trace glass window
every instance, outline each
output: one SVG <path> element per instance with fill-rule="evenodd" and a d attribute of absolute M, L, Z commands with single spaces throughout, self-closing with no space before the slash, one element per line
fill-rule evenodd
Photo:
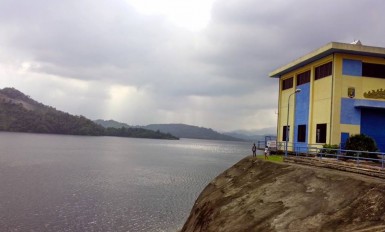
<path fill-rule="evenodd" d="M 310 71 L 310 70 L 297 75 L 297 86 L 310 82 Z"/>
<path fill-rule="evenodd" d="M 298 125 L 298 129 L 297 140 L 299 142 L 306 142 L 306 125 Z"/>
<path fill-rule="evenodd" d="M 362 76 L 368 77 L 381 78 L 385 78 L 385 65 L 368 63 L 363 63 L 362 66 Z"/>
<path fill-rule="evenodd" d="M 327 124 L 317 124 L 316 127 L 316 143 L 326 143 L 326 136 Z"/>
<path fill-rule="evenodd" d="M 286 79 L 282 81 L 282 90 L 285 90 L 293 87 L 293 77 Z"/>
<path fill-rule="evenodd" d="M 291 133 L 289 131 L 290 131 L 290 127 L 289 125 L 288 128 L 287 127 L 287 126 L 283 126 L 282 141 L 286 141 L 286 139 L 287 133 L 288 132 Z M 289 141 L 289 137 L 288 136 L 287 141 Z M 288 129 L 288 130 L 288 131 L 287 130 L 285 129 Z"/>
<path fill-rule="evenodd" d="M 315 80 L 316 80 L 332 75 L 332 62 L 330 62 L 315 68 Z"/>

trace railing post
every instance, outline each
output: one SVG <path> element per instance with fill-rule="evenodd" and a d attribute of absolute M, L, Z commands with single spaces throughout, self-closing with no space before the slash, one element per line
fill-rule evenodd
<path fill-rule="evenodd" d="M 339 160 L 339 156 L 341 153 L 341 144 L 339 148 L 337 151 L 336 157 L 337 161 Z"/>

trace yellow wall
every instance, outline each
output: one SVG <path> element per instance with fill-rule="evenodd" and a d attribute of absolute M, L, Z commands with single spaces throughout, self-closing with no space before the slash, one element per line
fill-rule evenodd
<path fill-rule="evenodd" d="M 316 125 L 318 124 L 327 123 L 327 136 L 326 138 L 327 144 L 330 139 L 329 135 L 330 129 L 331 106 L 332 80 L 332 76 L 330 76 L 314 81 L 311 91 L 312 98 L 311 105 L 312 109 L 310 112 L 311 116 L 309 119 L 309 140 L 308 140 L 310 144 L 316 144 Z"/>
<path fill-rule="evenodd" d="M 314 144 L 316 140 L 315 134 L 317 123 L 328 123 L 328 132 L 327 139 L 329 138 L 331 106 L 331 89 L 332 77 L 327 77 L 314 81 L 314 69 L 321 65 L 332 61 L 333 56 L 329 56 L 286 74 L 280 78 L 279 100 L 278 104 L 279 110 L 278 122 L 277 129 L 278 127 L 277 140 L 282 141 L 283 126 L 286 126 L 287 116 L 287 104 L 289 95 L 293 93 L 297 87 L 296 84 L 296 76 L 299 74 L 309 70 L 311 71 L 310 84 L 310 101 L 308 135 L 307 141 L 312 144 Z M 289 124 L 291 129 L 289 141 L 293 141 L 294 129 L 294 106 L 296 94 L 293 94 L 290 98 L 290 107 Z M 292 88 L 281 91 L 282 81 L 293 76 L 293 86 Z"/>
<path fill-rule="evenodd" d="M 385 79 L 378 78 L 362 77 L 342 75 L 342 65 L 343 59 L 347 59 L 360 60 L 363 62 L 381 64 L 385 65 L 385 60 L 379 58 L 367 57 L 354 55 L 342 54 L 336 54 L 335 64 L 337 68 L 336 79 L 340 81 L 336 82 L 337 89 L 336 87 L 335 92 L 339 97 L 348 98 L 348 87 L 355 87 L 355 99 L 364 99 L 363 93 L 372 90 L 376 90 L 380 88 L 385 88 Z"/>
<path fill-rule="evenodd" d="M 288 96 L 294 92 L 296 88 L 296 75 L 311 69 L 309 114 L 308 135 L 307 140 L 309 144 L 316 144 L 316 125 L 322 123 L 327 123 L 327 133 L 326 144 L 339 144 L 341 141 L 341 132 L 345 132 L 352 135 L 360 133 L 360 125 L 349 125 L 340 123 L 341 119 L 340 115 L 341 111 L 341 98 L 348 98 L 348 87 L 355 87 L 355 99 L 363 99 L 370 100 L 385 101 L 385 99 L 367 99 L 363 97 L 364 92 L 375 90 L 382 88 L 385 89 L 385 79 L 379 78 L 373 78 L 342 75 L 343 65 L 343 59 L 348 59 L 359 60 L 370 63 L 385 64 L 385 59 L 345 54 L 334 54 L 309 64 L 296 70 L 289 72 L 280 78 L 279 101 L 278 132 L 277 137 L 278 141 L 282 141 L 282 127 L 286 125 L 287 115 L 287 106 Z M 327 77 L 314 81 L 314 69 L 319 66 L 333 60 L 333 67 L 332 76 Z M 293 141 L 294 127 L 294 105 L 296 94 L 291 96 L 290 105 L 290 118 L 289 122 L 290 128 L 290 141 Z M 287 79 L 293 76 L 293 88 L 281 91 L 282 80 Z"/>
<path fill-rule="evenodd" d="M 289 89 L 288 89 L 281 91 L 280 92 L 279 109 L 278 132 L 277 139 L 278 141 L 282 141 L 283 131 L 283 126 L 285 126 L 287 122 L 288 102 L 289 95 L 293 93 L 295 91 L 294 87 Z M 294 122 L 294 109 L 295 95 L 290 96 L 290 107 L 289 114 L 290 112 L 289 119 L 289 125 L 291 125 L 289 135 L 290 135 L 289 140 L 292 141 L 293 137 L 294 130 L 292 130 L 292 126 Z M 294 86 L 295 86 L 295 80 L 293 85 Z"/>
<path fill-rule="evenodd" d="M 332 124 L 333 126 L 330 144 L 339 144 L 341 141 L 341 133 L 344 132 L 348 133 L 352 135 L 360 133 L 360 126 L 356 125 L 352 125 L 340 124 L 341 98 L 349 98 L 348 93 L 348 88 L 353 87 L 355 88 L 355 95 L 354 99 L 359 99 L 374 100 L 376 99 L 368 99 L 364 98 L 363 93 L 369 91 L 384 88 L 385 84 L 385 79 L 356 76 L 342 75 L 343 58 L 344 59 L 360 60 L 364 62 L 381 64 L 385 64 L 385 60 L 377 58 L 345 54 L 335 54 L 334 65 L 333 67 L 335 75 L 333 86 L 334 87 L 333 98 L 333 103 Z M 384 99 L 378 101 L 385 101 Z"/>
<path fill-rule="evenodd" d="M 341 88 L 342 84 L 342 59 L 340 54 L 334 54 L 333 61 L 333 80 L 332 89 L 333 87 L 332 94 L 332 107 L 331 118 L 330 133 L 330 137 L 329 144 L 338 144 L 340 143 L 341 135 L 340 114 L 341 110 L 341 98 L 342 92 Z"/>

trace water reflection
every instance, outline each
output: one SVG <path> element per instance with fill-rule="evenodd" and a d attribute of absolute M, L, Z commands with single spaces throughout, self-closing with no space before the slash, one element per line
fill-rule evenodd
<path fill-rule="evenodd" d="M 0 133 L 0 231 L 175 231 L 185 220 L 194 201 L 200 192 L 211 179 L 249 153 L 250 148 L 248 143 L 181 139 L 177 141 L 172 141 L 103 137 L 90 137 L 26 134 L 20 133 Z"/>

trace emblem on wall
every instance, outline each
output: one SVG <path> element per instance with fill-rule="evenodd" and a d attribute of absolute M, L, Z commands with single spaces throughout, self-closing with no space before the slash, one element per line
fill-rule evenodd
<path fill-rule="evenodd" d="M 384 90 L 381 88 L 382 89 L 372 90 L 364 93 L 364 97 L 366 98 L 381 99 L 385 99 L 385 90 Z"/>
<path fill-rule="evenodd" d="M 350 98 L 354 98 L 355 96 L 355 88 L 353 87 L 349 87 L 348 90 L 348 95 Z"/>

